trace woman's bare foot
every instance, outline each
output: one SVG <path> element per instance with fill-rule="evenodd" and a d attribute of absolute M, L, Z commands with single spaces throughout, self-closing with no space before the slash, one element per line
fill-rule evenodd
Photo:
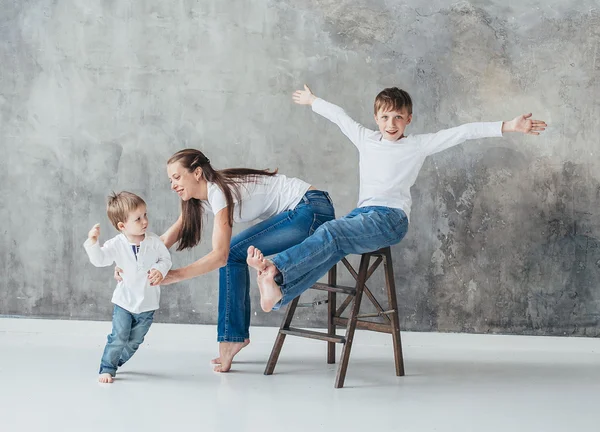
<path fill-rule="evenodd" d="M 100 374 L 98 380 L 101 383 L 113 383 L 114 380 L 111 374 L 107 373 L 102 373 L 104 374 Z"/>
<path fill-rule="evenodd" d="M 248 345 L 246 342 L 220 342 L 219 345 L 220 360 L 220 364 L 216 364 L 213 370 L 216 372 L 227 372 L 230 370 L 233 358 L 243 348 Z"/>
<path fill-rule="evenodd" d="M 249 345 L 250 341 L 249 339 L 245 339 L 242 345 L 238 351 L 238 352 L 234 353 L 234 357 L 239 351 Z M 218 357 L 211 360 L 211 364 L 216 365 L 220 365 L 221 363 L 221 357 Z M 220 342 L 220 344 L 227 343 L 229 342 Z"/>

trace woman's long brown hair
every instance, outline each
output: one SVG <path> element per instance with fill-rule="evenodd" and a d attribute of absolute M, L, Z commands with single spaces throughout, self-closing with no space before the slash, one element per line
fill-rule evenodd
<path fill-rule="evenodd" d="M 194 149 L 185 149 L 177 152 L 168 160 L 167 164 L 179 162 L 181 166 L 190 172 L 194 172 L 199 166 L 202 170 L 204 179 L 208 182 L 215 183 L 223 192 L 227 204 L 229 225 L 233 227 L 234 204 L 238 202 L 239 210 L 241 215 L 241 195 L 240 186 L 247 181 L 258 181 L 260 176 L 274 176 L 278 171 L 260 170 L 245 168 L 233 168 L 221 170 L 216 170 L 212 167 L 208 158 L 201 151 Z M 204 209 L 202 200 L 192 198 L 181 202 L 183 223 L 177 239 L 179 242 L 177 251 L 194 247 L 200 242 L 202 234 Z"/>

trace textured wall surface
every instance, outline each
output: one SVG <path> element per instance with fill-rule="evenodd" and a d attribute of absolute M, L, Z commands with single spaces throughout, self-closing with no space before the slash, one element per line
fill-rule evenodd
<path fill-rule="evenodd" d="M 105 196 L 112 190 L 128 189 L 142 195 L 148 202 L 152 230 L 161 234 L 178 216 L 178 199 L 169 189 L 164 161 L 180 147 L 198 147 L 206 152 L 216 167 L 279 167 L 281 172 L 304 179 L 331 192 L 339 216 L 354 208 L 358 191 L 357 153 L 337 128 L 304 107 L 292 105 L 290 94 L 306 81 L 316 94 L 342 106 L 357 120 L 373 129 L 372 100 L 381 88 L 396 85 L 412 93 L 415 117 L 407 133 L 431 132 L 470 121 L 507 120 L 529 110 L 551 127 L 542 137 L 516 135 L 470 142 L 428 158 L 413 189 L 412 223 L 406 239 L 393 250 L 402 329 L 599 336 L 600 332 L 600 150 L 600 6 L 597 0 L 540 1 L 490 0 L 473 1 L 323 0 L 226 2 L 215 0 L 146 1 L 0 0 L 0 228 L 0 267 L 0 314 L 62 318 L 110 319 L 113 283 L 111 270 L 91 266 L 81 246 L 92 223 L 101 222 L 104 240 L 116 233 L 105 216 Z M 157 320 L 184 323 L 216 323 L 217 272 L 190 281 L 164 288 Z M 262 314 L 253 286 L 253 325 L 279 325 L 280 314 Z M 185 265 L 209 251 L 208 241 L 189 253 L 174 253 L 175 266 Z M 299 312 L 306 325 L 318 324 L 323 311 L 307 307 Z M 370 286 L 381 293 L 381 275 Z"/>

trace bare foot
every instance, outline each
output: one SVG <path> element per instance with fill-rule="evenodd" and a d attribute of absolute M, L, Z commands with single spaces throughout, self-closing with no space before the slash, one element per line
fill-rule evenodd
<path fill-rule="evenodd" d="M 245 346 L 245 342 L 219 342 L 219 349 L 220 357 L 221 364 L 216 364 L 213 370 L 216 372 L 227 372 L 230 370 L 233 358 Z"/>
<path fill-rule="evenodd" d="M 247 262 L 249 266 L 257 270 L 258 272 L 257 280 L 261 296 L 261 308 L 266 312 L 270 312 L 275 304 L 283 297 L 280 287 L 275 283 L 274 278 L 279 272 L 279 271 L 272 262 L 272 261 L 265 259 L 261 251 L 253 246 L 249 246 L 248 251 Z"/>
<path fill-rule="evenodd" d="M 251 267 L 258 271 L 259 274 L 266 269 L 267 265 L 267 260 L 265 260 L 263 255 L 260 250 L 254 247 L 253 245 L 248 248 L 247 260 L 247 264 Z"/>
<path fill-rule="evenodd" d="M 249 345 L 250 341 L 249 339 L 245 339 L 242 345 L 239 350 L 235 353 L 234 352 L 234 356 L 242 349 Z M 211 360 L 211 364 L 216 365 L 220 365 L 221 363 L 221 359 L 222 358 L 218 357 Z M 227 343 L 229 342 L 220 342 L 220 344 Z"/>
<path fill-rule="evenodd" d="M 279 272 L 271 262 L 265 270 L 260 273 L 257 278 L 261 298 L 260 301 L 261 307 L 264 312 L 270 312 L 275 304 L 276 304 L 282 299 L 283 295 L 279 286 L 275 283 L 274 278 Z"/>
<path fill-rule="evenodd" d="M 113 383 L 114 380 L 110 373 L 104 373 L 99 375 L 98 382 L 103 383 Z"/>

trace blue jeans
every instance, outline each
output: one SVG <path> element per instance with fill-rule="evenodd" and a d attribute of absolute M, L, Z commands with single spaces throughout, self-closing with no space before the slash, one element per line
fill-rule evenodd
<path fill-rule="evenodd" d="M 327 273 L 329 269 L 348 254 L 360 254 L 373 251 L 399 243 L 406 234 L 408 227 L 408 220 L 403 210 L 379 206 L 369 206 L 355 209 L 346 216 L 323 224 L 316 230 L 314 234 L 301 243 L 273 257 L 272 261 L 280 272 L 275 278 L 275 282 L 279 284 L 283 295 L 282 300 L 275 305 L 274 310 L 278 309 L 300 295 Z"/>
<path fill-rule="evenodd" d="M 232 238 L 230 248 L 227 265 L 219 270 L 218 342 L 242 342 L 249 337 L 249 330 L 251 313 L 250 290 L 250 277 L 246 260 L 248 247 L 252 245 L 258 248 L 266 256 L 283 251 L 301 242 L 311 235 L 322 224 L 335 218 L 333 204 L 327 192 L 312 190 L 306 192 L 299 204 L 293 209 L 274 216 L 247 229 Z"/>
<path fill-rule="evenodd" d="M 99 373 L 109 373 L 114 377 L 118 367 L 120 367 L 130 359 L 143 341 L 153 321 L 154 311 L 150 311 L 137 314 L 132 313 L 116 305 L 114 307 L 112 325 L 112 332 L 107 338 L 107 343 L 101 361 Z"/>

